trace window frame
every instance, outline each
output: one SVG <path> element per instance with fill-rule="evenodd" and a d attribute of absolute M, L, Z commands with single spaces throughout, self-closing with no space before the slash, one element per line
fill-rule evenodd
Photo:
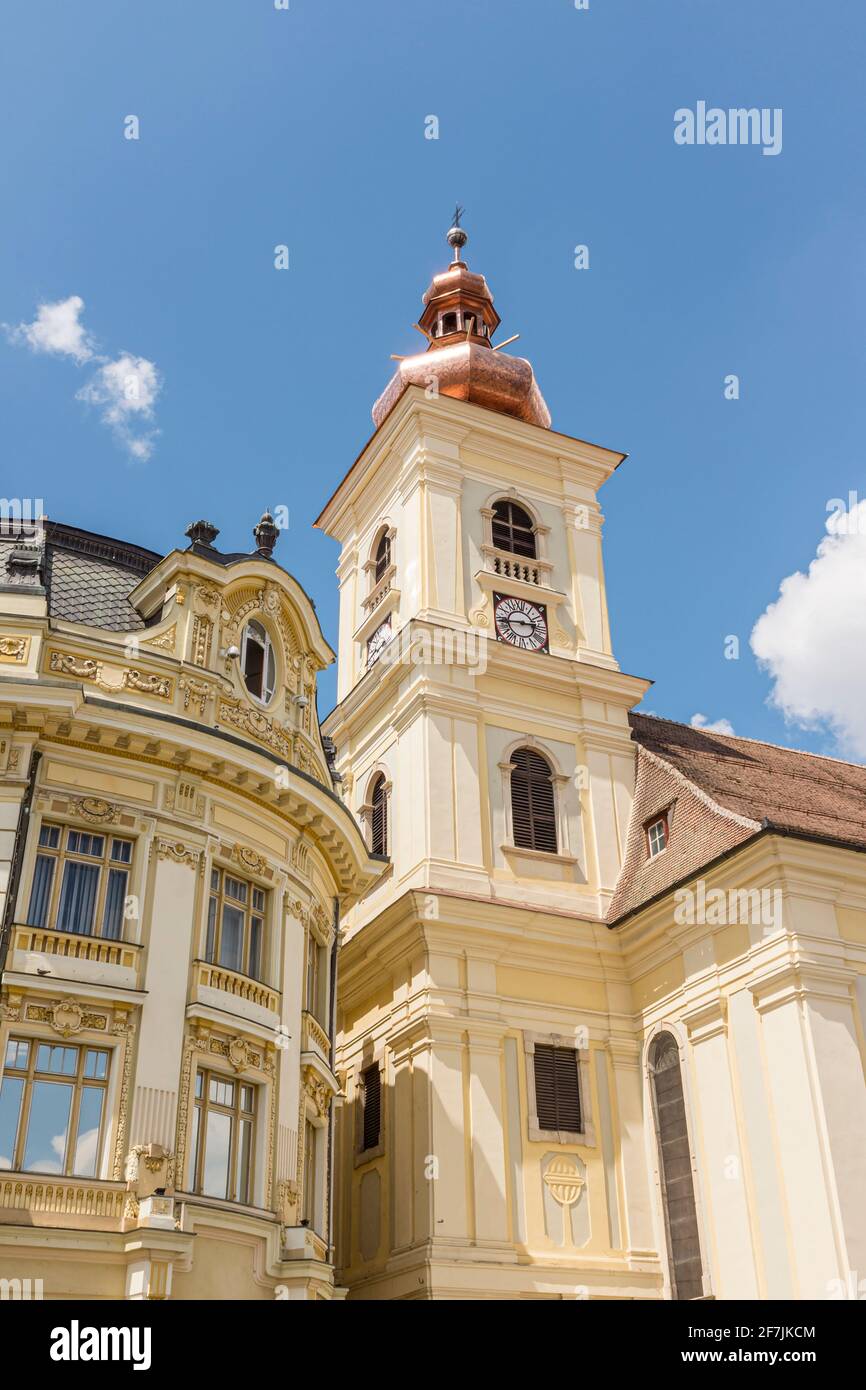
<path fill-rule="evenodd" d="M 232 867 L 212 862 L 209 868 L 209 881 L 205 901 L 204 941 L 202 958 L 207 964 L 242 975 L 260 984 L 269 985 L 271 972 L 270 964 L 272 893 L 256 881 L 238 874 Z M 241 968 L 228 964 L 220 959 L 226 905 L 244 913 Z M 252 923 L 253 919 L 261 921 L 261 936 L 259 972 L 254 974 L 249 968 L 252 939 Z M 226 878 L 247 888 L 247 898 L 243 901 L 225 894 Z M 263 903 L 262 909 L 256 909 L 256 894 L 262 895 Z M 215 876 L 219 887 L 214 888 Z"/>
<path fill-rule="evenodd" d="M 241 680 L 249 697 L 262 706 L 267 707 L 272 703 L 278 686 L 277 653 L 276 645 L 264 623 L 258 617 L 250 617 L 244 626 L 241 642 L 241 651 L 239 664 Z M 248 648 L 251 636 L 254 643 L 262 648 L 261 694 L 256 694 L 249 686 L 246 669 Z M 272 673 L 273 685 L 268 689 L 267 680 L 269 669 Z M 259 638 L 258 634 L 252 632 L 253 627 L 259 629 L 263 635 L 264 641 Z"/>
<path fill-rule="evenodd" d="M 523 1032 L 527 1097 L 527 1126 L 529 1139 L 534 1142 L 551 1142 L 588 1147 L 596 1147 L 595 1123 L 592 1110 L 591 1063 L 588 1033 L 586 1037 L 586 1046 L 580 1046 L 581 1037 Z M 576 1056 L 578 1083 L 578 1097 L 582 1127 L 580 1131 L 560 1131 L 541 1128 L 538 1116 L 535 1075 L 535 1046 L 554 1047 L 573 1050 Z"/>
<path fill-rule="evenodd" d="M 53 1039 L 12 1031 L 4 1039 L 0 1087 L 7 1078 L 23 1080 L 23 1084 L 12 1146 L 12 1166 L 0 1172 L 18 1172 L 50 1177 L 102 1180 L 106 1142 L 112 1126 L 111 1103 L 115 1048 L 89 1042 L 74 1042 L 59 1036 Z M 60 1173 L 25 1166 L 35 1084 L 72 1086 L 72 1094 L 68 1113 L 64 1153 Z M 94 1172 L 75 1172 L 75 1152 L 79 1143 L 82 1100 L 85 1089 L 98 1090 L 102 1097 L 95 1152 Z M 38 1065 L 40 1050 L 45 1047 L 76 1052 L 78 1056 L 74 1073 L 43 1070 Z M 106 1058 L 104 1076 L 87 1076 L 86 1071 L 88 1056 L 91 1052 Z M 9 1066 L 9 1051 L 14 1044 L 28 1047 L 27 1065 L 21 1068 Z"/>
<path fill-rule="evenodd" d="M 510 802 L 510 822 L 511 844 L 515 850 L 535 854 L 543 854 L 558 857 L 565 852 L 562 842 L 562 829 L 557 792 L 558 776 L 550 760 L 538 749 L 530 744 L 523 743 L 509 753 L 510 773 L 508 791 Z M 523 770 L 517 766 L 515 759 L 519 753 L 526 753 L 544 765 L 547 770 L 546 776 L 550 791 L 550 814 L 533 813 L 532 790 L 533 781 L 540 782 L 541 778 L 527 777 L 527 811 L 532 843 L 521 843 L 518 839 L 518 833 L 515 815 L 515 774 L 523 775 Z M 542 824 L 552 824 L 554 843 L 553 848 L 538 845 L 535 831 L 536 818 Z"/>
<path fill-rule="evenodd" d="M 197 1066 L 192 1079 L 189 1190 L 195 1196 L 212 1201 L 223 1201 L 249 1207 L 256 1205 L 257 1157 L 261 1086 L 254 1081 L 207 1066 Z M 220 1197 L 205 1191 L 203 1185 L 208 1139 L 208 1117 L 211 1113 L 230 1118 L 229 1162 L 229 1179 L 227 1196 Z M 237 1196 L 239 1147 L 242 1124 L 249 1124 L 251 1138 L 246 1177 L 246 1196 Z M 231 1105 L 210 1099 L 210 1083 L 235 1086 L 235 1099 Z M 252 1091 L 252 1111 L 242 1109 L 244 1089 Z M 202 1077 L 202 1096 L 197 1094 L 198 1080 Z"/>
<path fill-rule="evenodd" d="M 665 852 L 670 842 L 670 829 L 669 812 L 666 810 L 644 822 L 644 838 L 646 859 L 651 862 Z M 663 828 L 664 842 L 660 848 L 654 848 L 651 833 L 660 824 Z"/>
<path fill-rule="evenodd" d="M 359 1167 L 380 1157 L 385 1153 L 386 1141 L 386 1092 L 384 1060 L 381 1056 L 368 1057 L 360 1063 L 356 1076 L 355 1099 L 354 1166 Z M 379 1122 L 378 1139 L 375 1145 L 365 1147 L 366 1076 L 374 1071 L 378 1074 L 379 1086 Z"/>
<path fill-rule="evenodd" d="M 122 941 L 127 899 L 135 865 L 136 836 L 128 834 L 118 834 L 110 827 L 80 826 L 49 818 L 43 820 L 35 827 L 33 857 L 29 875 L 29 890 L 23 924 L 42 930 L 56 930 L 68 934 L 113 941 Z M 94 898 L 90 929 L 86 931 L 59 922 L 67 866 L 71 863 L 97 868 L 97 886 Z M 117 936 L 105 934 L 107 902 L 112 871 L 126 876 Z M 43 922 L 33 921 L 33 900 L 40 860 L 53 863 Z M 71 836 L 102 840 L 103 848 L 98 856 L 69 846 Z M 129 859 L 115 858 L 113 852 L 115 844 L 129 845 Z M 58 831 L 57 845 L 42 844 L 43 834 Z"/>
<path fill-rule="evenodd" d="M 494 500 L 491 506 L 491 542 L 494 548 L 523 560 L 538 560 L 539 556 L 538 527 L 530 511 L 521 501 L 511 497 L 501 497 Z M 523 544 L 531 548 L 516 549 L 514 543 L 517 532 L 531 536 L 531 542 L 527 541 Z M 515 523 L 514 511 L 521 513 L 529 524 Z M 507 514 L 505 518 L 498 515 L 497 509 L 506 509 Z M 501 537 L 501 527 L 507 532 L 504 542 Z M 500 528 L 500 538 L 497 540 L 497 528 Z"/>

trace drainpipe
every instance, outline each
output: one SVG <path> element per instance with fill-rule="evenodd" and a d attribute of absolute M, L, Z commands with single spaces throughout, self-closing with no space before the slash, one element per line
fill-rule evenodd
<path fill-rule="evenodd" d="M 4 970 L 14 919 L 30 815 L 39 765 L 42 756 L 41 752 L 34 750 L 31 755 L 28 780 L 20 807 L 7 886 L 7 894 L 2 925 L 0 929 L 0 976 Z"/>
<path fill-rule="evenodd" d="M 333 924 L 334 936 L 331 949 L 330 970 L 329 1032 L 331 1070 L 334 1070 L 335 1055 L 337 963 L 339 940 L 339 898 L 335 896 L 333 900 Z M 334 1147 L 335 1106 L 332 1100 L 329 1114 L 326 1181 L 327 1193 L 327 1237 L 330 1256 L 332 1263 L 334 1259 L 333 1221 Z"/>

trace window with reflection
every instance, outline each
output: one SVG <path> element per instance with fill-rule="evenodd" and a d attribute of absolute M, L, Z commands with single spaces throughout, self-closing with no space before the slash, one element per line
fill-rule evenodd
<path fill-rule="evenodd" d="M 191 1186 L 193 1191 L 215 1198 L 250 1204 L 253 1198 L 256 1103 L 256 1086 L 203 1068 L 196 1073 L 193 1121 Z"/>
<path fill-rule="evenodd" d="M 260 703 L 267 704 L 272 699 L 276 686 L 276 666 L 274 650 L 269 636 L 263 625 L 253 619 L 247 625 L 244 631 L 241 655 L 241 666 L 244 682 L 249 693 Z"/>
<path fill-rule="evenodd" d="M 106 1123 L 106 1101 L 110 1057 L 109 1050 L 12 1037 L 7 1043 L 0 1095 L 0 1169 L 68 1176 L 97 1177 Z"/>
<path fill-rule="evenodd" d="M 211 872 L 211 881 L 205 954 L 207 961 L 261 981 L 265 967 L 265 927 L 268 894 L 263 889 L 222 869 L 214 867 Z"/>
<path fill-rule="evenodd" d="M 40 827 L 27 918 L 28 925 L 54 928 L 71 933 L 119 939 L 122 934 L 134 842 L 124 838 L 44 822 Z"/>

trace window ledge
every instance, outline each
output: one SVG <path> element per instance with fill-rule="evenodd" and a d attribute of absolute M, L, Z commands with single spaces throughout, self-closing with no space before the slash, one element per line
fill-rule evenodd
<path fill-rule="evenodd" d="M 562 854 L 558 852 L 540 851 L 509 844 L 502 844 L 500 847 L 503 853 L 509 856 L 519 856 L 538 861 L 569 866 L 575 865 L 578 861 L 575 856 Z"/>
<path fill-rule="evenodd" d="M 558 1131 L 542 1129 L 530 1119 L 528 1127 L 529 1139 L 534 1142 L 551 1143 L 582 1147 L 596 1147 L 596 1142 L 593 1128 L 588 1122 L 583 1131 L 577 1132 Z"/>

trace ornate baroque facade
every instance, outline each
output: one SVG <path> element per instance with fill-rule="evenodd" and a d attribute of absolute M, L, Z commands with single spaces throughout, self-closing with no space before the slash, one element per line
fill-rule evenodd
<path fill-rule="evenodd" d="M 332 658 L 307 595 L 271 557 L 277 530 L 265 515 L 252 554 L 224 555 L 213 546 L 217 531 L 203 522 L 189 529 L 191 544 L 164 557 L 46 521 L 35 535 L 6 535 L 0 550 L 0 808 L 5 897 L 0 1052 L 0 1279 L 40 1278 L 47 1298 L 332 1298 L 335 1289 L 330 1255 L 331 1101 L 338 1088 L 332 1061 L 336 903 L 354 899 L 379 871 L 338 794 L 316 718 L 316 675 Z"/>

